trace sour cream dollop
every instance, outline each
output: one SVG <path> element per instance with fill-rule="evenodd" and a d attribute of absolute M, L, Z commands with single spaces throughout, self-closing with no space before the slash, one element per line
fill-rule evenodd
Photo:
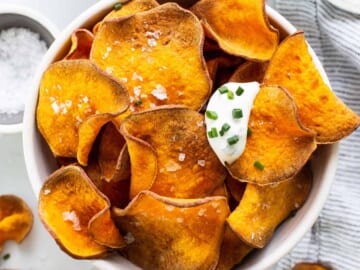
<path fill-rule="evenodd" d="M 255 82 L 250 82 L 248 83 L 229 83 L 225 84 L 215 91 L 209 101 L 205 115 L 205 121 L 207 129 L 207 137 L 210 145 L 222 164 L 231 164 L 240 157 L 244 150 L 246 145 L 248 130 L 248 124 L 249 118 L 255 97 L 259 91 L 260 87 L 259 83 Z"/>

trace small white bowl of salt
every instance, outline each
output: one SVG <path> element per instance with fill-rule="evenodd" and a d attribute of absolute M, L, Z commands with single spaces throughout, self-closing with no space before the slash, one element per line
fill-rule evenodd
<path fill-rule="evenodd" d="M 33 76 L 35 75 L 37 68 L 46 52 L 48 48 L 54 40 L 59 31 L 50 21 L 40 14 L 28 8 L 20 6 L 0 4 L 0 133 L 17 133 L 22 131 L 22 126 L 24 107 Z"/>

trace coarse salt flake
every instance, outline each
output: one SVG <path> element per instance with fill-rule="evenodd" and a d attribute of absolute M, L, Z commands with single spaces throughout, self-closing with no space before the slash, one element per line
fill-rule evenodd
<path fill-rule="evenodd" d="M 13 27 L 0 31 L 0 80 L 2 85 L 0 89 L 0 114 L 10 115 L 19 113 L 24 110 L 24 105 L 27 92 L 31 83 L 32 77 L 35 72 L 40 61 L 47 49 L 45 42 L 41 40 L 39 34 L 24 28 L 18 27 Z"/>
<path fill-rule="evenodd" d="M 64 221 L 68 221 L 72 222 L 72 226 L 75 231 L 80 231 L 81 229 L 80 222 L 78 217 L 75 211 L 65 211 L 67 212 L 63 212 L 62 214 Z"/>
<path fill-rule="evenodd" d="M 185 160 L 186 156 L 186 154 L 184 153 L 179 153 L 178 159 L 181 163 L 182 162 Z"/>
<path fill-rule="evenodd" d="M 159 100 L 166 100 L 167 98 L 167 94 L 166 90 L 161 84 L 157 84 L 155 89 L 153 90 L 152 90 L 151 94 L 156 98 Z"/>
<path fill-rule="evenodd" d="M 205 167 L 206 163 L 206 161 L 204 160 L 198 160 L 197 163 L 200 167 Z"/>

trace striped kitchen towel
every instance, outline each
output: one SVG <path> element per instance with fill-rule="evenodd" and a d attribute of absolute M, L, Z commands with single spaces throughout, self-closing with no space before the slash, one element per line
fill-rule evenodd
<path fill-rule="evenodd" d="M 289 270 L 298 262 L 302 261 L 313 262 L 321 262 L 339 270 L 360 270 L 360 130 L 358 130 L 340 143 L 340 154 L 336 177 L 331 193 L 318 219 L 312 228 L 298 245 L 284 258 L 278 264 L 274 269 L 279 270 Z M 321 60 L 329 78 L 333 89 L 344 102 L 360 115 L 360 15 L 344 11 L 336 7 L 326 0 L 268 0 L 267 4 L 274 8 L 291 22 L 298 29 L 303 29 L 307 39 Z"/>

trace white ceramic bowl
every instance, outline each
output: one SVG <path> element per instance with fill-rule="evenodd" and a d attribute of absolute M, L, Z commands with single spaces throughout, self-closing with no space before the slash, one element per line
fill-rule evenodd
<path fill-rule="evenodd" d="M 14 5 L 0 4 L 0 31 L 7 28 L 16 27 L 21 27 L 26 28 L 40 35 L 40 39 L 44 41 L 47 45 L 49 47 L 59 32 L 59 31 L 50 21 L 40 14 L 28 8 L 22 6 Z M 10 117 L 8 117 L 4 114 L 0 114 L 0 133 L 16 133 L 22 131 L 23 111 L 22 111 L 17 114 Z"/>
<path fill-rule="evenodd" d="M 268 269 L 272 266 L 290 251 L 302 238 L 315 222 L 322 208 L 329 193 L 335 174 L 338 152 L 338 144 L 320 146 L 312 158 L 312 165 L 314 176 L 314 183 L 308 199 L 304 206 L 299 210 L 295 217 L 289 219 L 278 228 L 271 241 L 264 249 L 256 251 L 247 258 L 237 269 L 258 270 Z M 112 0 L 103 0 L 94 5 L 83 13 L 69 25 L 55 41 L 48 51 L 36 75 L 31 88 L 31 94 L 25 109 L 24 122 L 23 141 L 25 160 L 28 173 L 33 189 L 37 196 L 44 180 L 52 172 L 56 169 L 56 164 L 54 159 L 47 146 L 37 130 L 36 125 L 35 113 L 36 109 L 39 83 L 42 74 L 49 64 L 58 59 L 59 56 L 64 54 L 64 44 L 69 44 L 71 33 L 76 29 L 82 27 L 89 27 L 102 18 L 113 6 L 116 1 Z M 105 260 L 95 261 L 96 265 L 103 269 L 139 269 L 119 256 Z M 284 33 L 292 33 L 296 31 L 295 27 L 290 24 L 287 20 L 274 10 L 267 6 L 267 12 L 273 24 L 281 27 Z M 319 61 L 313 52 L 314 59 L 325 79 L 328 81 L 325 73 Z"/>

